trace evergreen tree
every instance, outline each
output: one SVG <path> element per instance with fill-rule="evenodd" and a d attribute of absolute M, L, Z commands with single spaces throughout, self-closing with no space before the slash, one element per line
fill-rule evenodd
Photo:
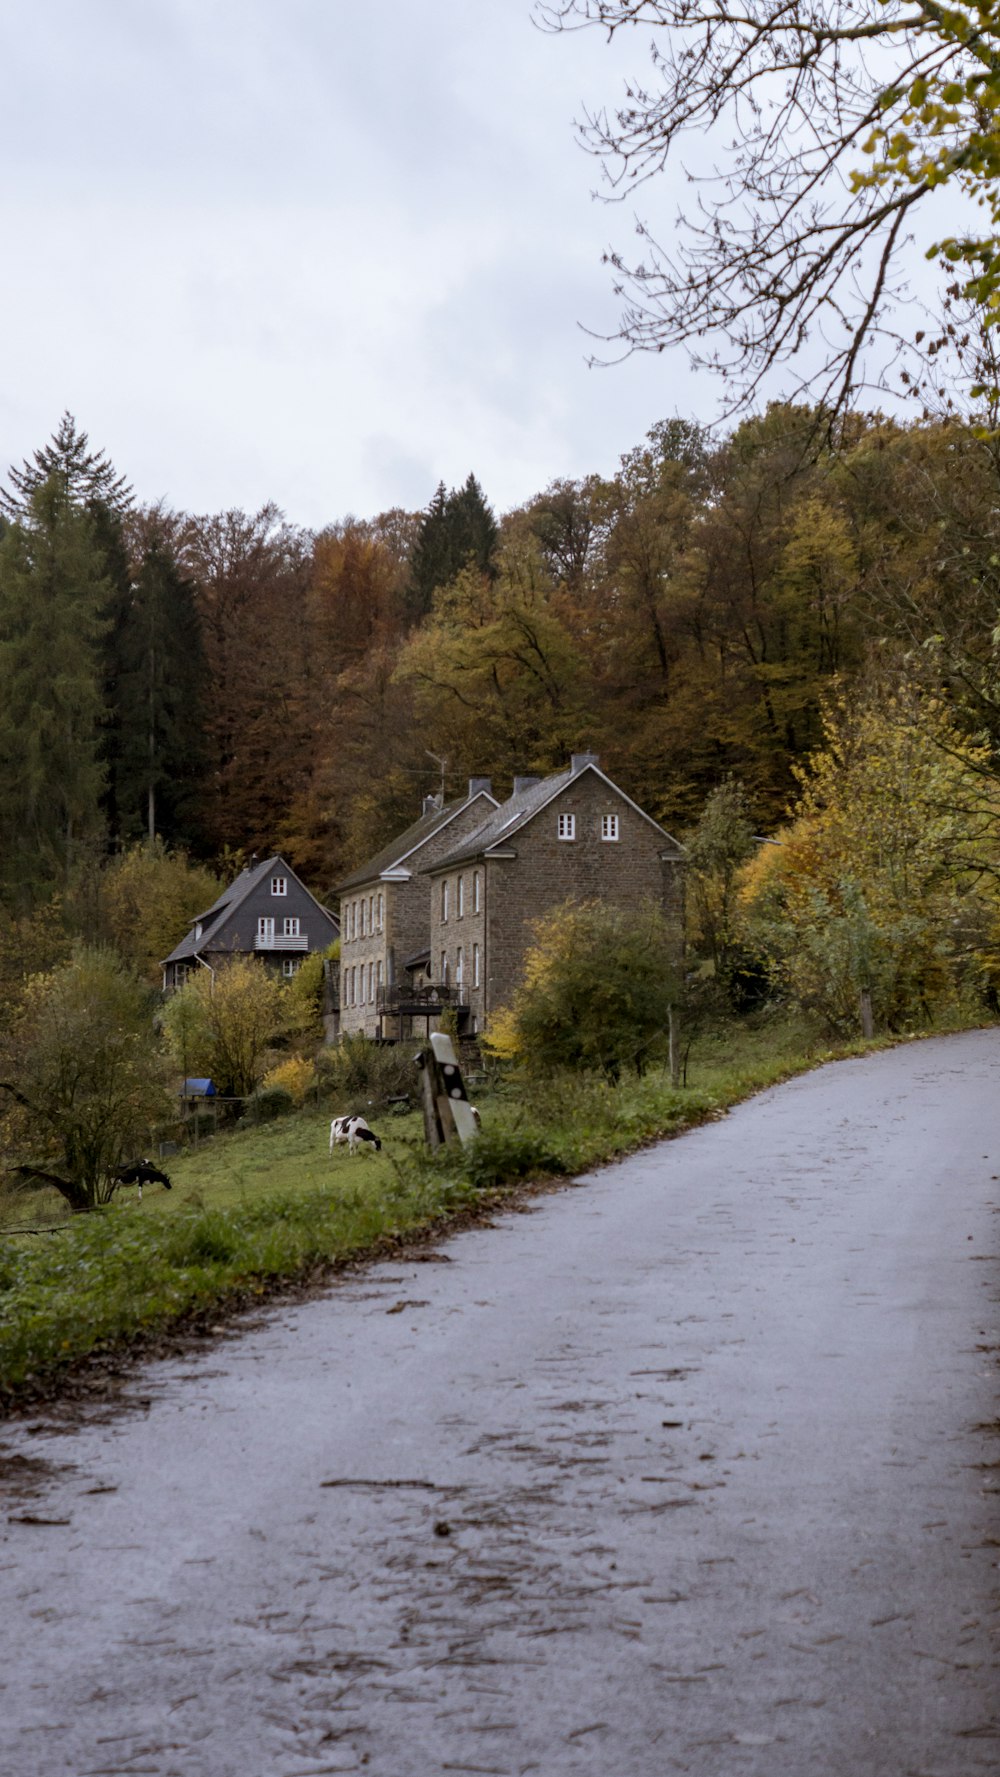
<path fill-rule="evenodd" d="M 54 477 L 72 504 L 85 505 L 97 502 L 120 514 L 132 504 L 132 491 L 124 476 L 118 475 L 104 451 L 90 451 L 88 433 L 78 430 L 74 417 L 66 411 L 49 444 L 35 451 L 32 458 L 24 460 L 20 469 L 10 468 L 11 489 L 0 489 L 0 512 L 15 520 L 28 516 L 32 497 L 46 481 Z"/>
<path fill-rule="evenodd" d="M 0 899 L 11 912 L 24 912 L 71 877 L 81 849 L 100 839 L 102 773 L 97 750 L 102 710 L 100 651 L 109 588 L 91 517 L 72 504 L 62 481 L 53 476 L 31 492 L 24 521 L 10 524 L 0 542 Z"/>
<path fill-rule="evenodd" d="M 409 615 L 417 622 L 431 611 L 434 592 L 440 587 L 449 584 L 462 569 L 470 567 L 491 578 L 495 577 L 498 534 L 495 518 L 474 475 L 470 474 L 463 487 L 446 494 L 443 481 L 438 487 L 423 520 L 411 557 L 408 596 Z"/>

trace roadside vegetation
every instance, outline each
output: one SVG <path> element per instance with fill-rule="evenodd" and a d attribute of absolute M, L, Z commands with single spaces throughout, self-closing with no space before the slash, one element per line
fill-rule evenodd
<path fill-rule="evenodd" d="M 499 1077 L 475 1085 L 483 1128 L 472 1147 L 427 1153 L 418 1114 L 369 1113 L 383 1141 L 382 1153 L 351 1158 L 343 1148 L 328 1154 L 329 1107 L 311 1106 L 263 1125 L 237 1127 L 168 1160 L 173 1190 L 148 1185 L 140 1204 L 129 1189 L 96 1213 L 75 1216 L 55 1188 L 25 1187 L 0 1195 L 0 1403 L 10 1407 L 60 1391 L 75 1370 L 99 1357 L 115 1366 L 129 1349 L 155 1349 L 158 1339 L 216 1323 L 269 1297 L 276 1289 L 310 1287 L 351 1262 L 421 1240 L 496 1209 L 528 1181 L 563 1179 L 720 1114 L 747 1095 L 834 1055 L 814 1021 L 772 1014 L 728 1022 L 698 1037 L 690 1060 L 688 1086 L 672 1089 L 664 1064 L 612 1083 L 604 1075 L 563 1070 L 533 1083 Z"/>

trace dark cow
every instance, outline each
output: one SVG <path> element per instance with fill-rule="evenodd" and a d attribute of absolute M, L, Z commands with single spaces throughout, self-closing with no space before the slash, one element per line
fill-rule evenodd
<path fill-rule="evenodd" d="M 115 1174 L 116 1185 L 137 1185 L 138 1201 L 141 1201 L 143 1184 L 160 1183 L 167 1189 L 172 1189 L 171 1181 L 165 1172 L 155 1167 L 148 1159 L 144 1159 L 121 1168 Z"/>

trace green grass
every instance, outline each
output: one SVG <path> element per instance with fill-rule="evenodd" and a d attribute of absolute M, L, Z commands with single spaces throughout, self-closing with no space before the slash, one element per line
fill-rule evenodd
<path fill-rule="evenodd" d="M 468 1148 L 428 1155 L 418 1115 L 378 1118 L 381 1154 L 328 1153 L 328 1112 L 309 1111 L 276 1122 L 220 1135 L 165 1162 L 175 1188 L 147 1187 L 140 1205 L 131 1189 L 100 1214 L 70 1218 L 55 1192 L 20 1193 L 0 1203 L 0 1402 L 14 1403 L 54 1390 L 62 1373 L 95 1353 L 261 1298 L 281 1280 L 310 1278 L 337 1264 L 386 1247 L 387 1241 L 444 1225 L 496 1190 L 522 1180 L 571 1175 L 716 1115 L 749 1094 L 829 1057 L 806 1024 L 788 1020 L 730 1027 L 699 1040 L 686 1087 L 674 1091 L 661 1071 L 611 1087 L 601 1081 L 566 1077 L 547 1083 L 509 1083 L 490 1096 L 476 1092 L 483 1119 L 482 1135 Z M 30 1226 L 54 1230 L 32 1236 L 18 1231 Z"/>

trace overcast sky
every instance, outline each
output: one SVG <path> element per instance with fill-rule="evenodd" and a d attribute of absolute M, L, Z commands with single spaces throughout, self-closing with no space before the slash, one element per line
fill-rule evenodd
<path fill-rule="evenodd" d="M 601 250 L 630 241 L 629 215 L 592 201 L 599 170 L 576 143 L 572 125 L 586 101 L 614 101 L 641 45 L 609 48 L 594 31 L 552 38 L 532 26 L 530 0 L 76 0 L 0 0 L 4 73 L 2 218 L 4 375 L 0 381 L 0 474 L 49 438 L 65 408 L 131 479 L 138 497 L 202 512 L 275 500 L 293 521 L 314 526 L 399 505 L 424 508 L 440 480 L 453 487 L 474 470 L 498 512 L 522 501 L 557 477 L 610 471 L 655 421 L 676 412 L 711 419 L 717 403 L 708 378 L 693 378 L 684 359 L 638 357 L 615 369 L 589 370 L 585 326 L 612 329 L 618 314 Z"/>

